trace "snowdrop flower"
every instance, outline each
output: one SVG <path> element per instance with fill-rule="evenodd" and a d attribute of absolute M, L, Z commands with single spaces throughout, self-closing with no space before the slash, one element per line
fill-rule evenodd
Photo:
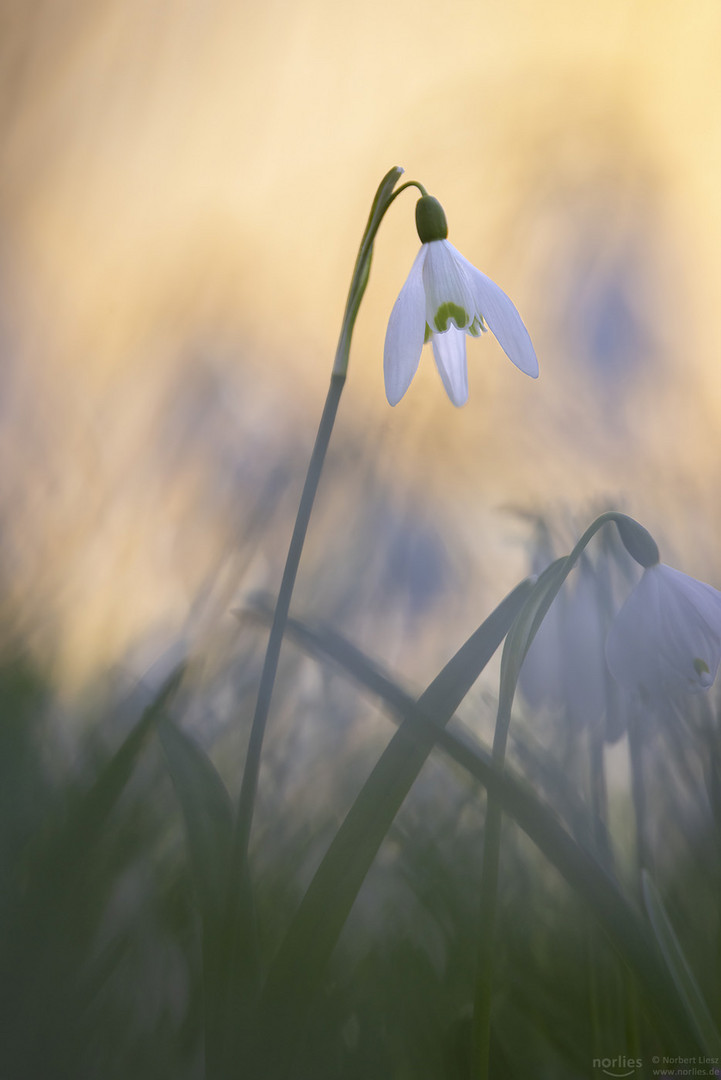
<path fill-rule="evenodd" d="M 704 691 L 714 682 L 721 659 L 721 592 L 657 561 L 645 569 L 640 580 L 615 618 L 606 641 L 606 658 L 612 674 L 620 685 L 639 692 L 646 698 L 678 697 L 679 693 Z"/>
<path fill-rule="evenodd" d="M 446 239 L 448 231 L 444 211 L 435 198 L 424 195 L 416 205 L 416 223 L 422 246 L 392 310 L 385 339 L 384 364 L 386 394 L 390 405 L 396 405 L 406 392 L 416 372 L 424 343 L 431 339 L 436 364 L 447 394 L 455 406 L 466 403 L 468 392 L 465 334 L 476 337 L 489 328 L 511 361 L 525 373 L 534 378 L 538 376 L 538 363 L 529 335 L 512 301 L 496 284 L 469 263 Z"/>

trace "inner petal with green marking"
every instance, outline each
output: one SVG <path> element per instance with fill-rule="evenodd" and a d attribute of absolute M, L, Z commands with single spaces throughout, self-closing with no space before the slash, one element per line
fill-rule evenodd
<path fill-rule="evenodd" d="M 693 664 L 694 670 L 699 677 L 710 674 L 710 669 L 706 662 L 700 658 L 695 658 Z"/>
<path fill-rule="evenodd" d="M 477 337 L 487 331 L 487 327 L 482 316 L 476 314 L 471 324 L 468 328 L 466 332 L 472 336 Z"/>
<path fill-rule="evenodd" d="M 434 324 L 437 331 L 442 333 L 447 330 L 451 321 L 459 329 L 464 329 L 470 320 L 468 315 L 464 308 L 452 301 L 447 301 L 440 305 L 436 312 L 434 319 Z"/>

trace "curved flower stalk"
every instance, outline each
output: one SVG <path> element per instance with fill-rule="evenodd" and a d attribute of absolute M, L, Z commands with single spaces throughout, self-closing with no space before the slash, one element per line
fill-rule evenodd
<path fill-rule="evenodd" d="M 448 230 L 443 209 L 434 197 L 424 195 L 416 205 L 416 223 L 422 246 L 392 310 L 385 339 L 384 364 L 386 394 L 390 405 L 396 405 L 406 392 L 416 372 L 424 343 L 431 339 L 437 368 L 449 398 L 455 406 L 462 406 L 468 398 L 468 385 L 465 338 L 467 334 L 474 337 L 490 329 L 509 358 L 522 371 L 535 379 L 538 375 L 538 363 L 530 337 L 514 304 L 498 286 L 463 257 L 446 238 Z"/>
<path fill-rule="evenodd" d="M 615 618 L 606 641 L 606 657 L 611 673 L 621 686 L 637 692 L 647 700 L 677 697 L 686 693 L 697 693 L 708 689 L 715 680 L 721 658 L 721 592 L 664 564 L 658 562 L 645 568 L 642 577 Z"/>

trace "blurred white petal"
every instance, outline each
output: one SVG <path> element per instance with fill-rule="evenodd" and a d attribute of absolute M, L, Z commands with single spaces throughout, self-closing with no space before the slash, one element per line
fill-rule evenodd
<path fill-rule="evenodd" d="M 649 698 L 704 690 L 714 682 L 721 658 L 721 593 L 711 587 L 663 564 L 658 564 L 645 570 L 639 582 L 614 620 L 606 644 L 606 657 L 613 676 L 625 688 L 642 691 Z"/>

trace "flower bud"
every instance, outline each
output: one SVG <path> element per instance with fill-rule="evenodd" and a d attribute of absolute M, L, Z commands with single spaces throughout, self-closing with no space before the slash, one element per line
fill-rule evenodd
<path fill-rule="evenodd" d="M 445 214 L 441 205 L 437 199 L 431 196 L 421 196 L 416 205 L 416 225 L 419 237 L 423 244 L 446 239 L 448 234 L 448 228 Z"/>
<path fill-rule="evenodd" d="M 641 525 L 632 518 L 625 515 L 619 515 L 615 518 L 619 534 L 624 546 L 631 557 L 644 568 L 652 567 L 659 563 L 660 559 L 659 551 L 655 541 L 649 532 Z"/>

